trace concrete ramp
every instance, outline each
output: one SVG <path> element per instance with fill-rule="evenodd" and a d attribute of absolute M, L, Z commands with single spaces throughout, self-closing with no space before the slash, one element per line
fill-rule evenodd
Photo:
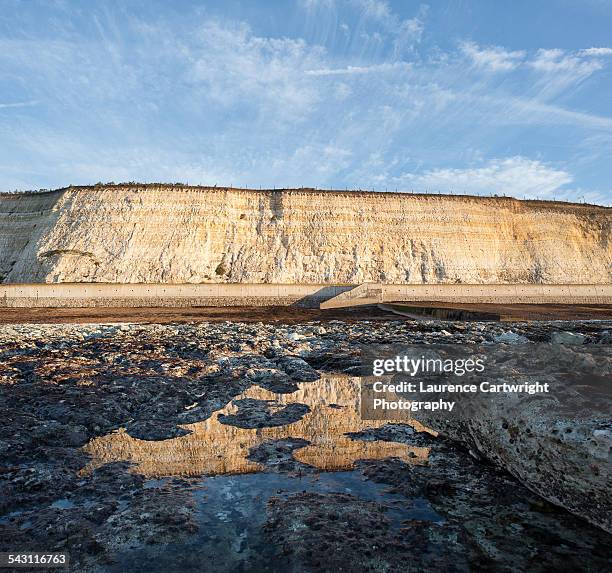
<path fill-rule="evenodd" d="M 328 300 L 324 301 L 320 304 L 320 309 L 331 309 L 369 305 L 382 303 L 383 291 L 382 285 L 374 283 L 364 283 L 352 289 L 347 290 L 336 296 Z"/>

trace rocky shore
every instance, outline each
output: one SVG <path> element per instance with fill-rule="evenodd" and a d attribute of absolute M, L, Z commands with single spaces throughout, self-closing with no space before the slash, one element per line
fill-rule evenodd
<path fill-rule="evenodd" d="M 610 569 L 612 536 L 577 515 L 606 526 L 595 514 L 568 503 L 569 482 L 559 496 L 559 480 L 540 490 L 532 486 L 534 477 L 573 472 L 577 460 L 551 470 L 537 466 L 552 461 L 541 452 L 527 452 L 534 427 L 472 426 L 467 433 L 445 428 L 437 437 L 417 425 L 361 422 L 353 414 L 356 404 L 350 383 L 359 373 L 361 344 L 514 344 L 570 340 L 586 345 L 609 344 L 611 322 L 513 324 L 485 323 L 386 321 L 283 324 L 226 322 L 173 325 L 20 325 L 0 327 L 0 551 L 31 550 L 68 551 L 73 571 L 137 571 L 198 570 L 213 558 L 219 571 L 393 571 L 400 570 L 603 571 Z M 582 441 L 608 439 L 605 427 L 588 427 L 592 438 L 580 431 L 566 433 L 558 441 L 567 451 L 580 449 Z M 596 482 L 604 485 L 610 462 L 601 462 Z M 599 496 L 598 515 L 609 514 L 609 497 Z M 511 438 L 524 445 L 517 453 L 507 453 Z M 212 454 L 218 457 L 215 464 L 196 465 Z M 550 451 L 551 440 L 540 446 Z"/>

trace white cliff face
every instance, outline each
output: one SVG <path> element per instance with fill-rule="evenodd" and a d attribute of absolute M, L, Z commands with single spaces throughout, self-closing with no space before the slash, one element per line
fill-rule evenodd
<path fill-rule="evenodd" d="M 185 283 L 217 282 L 282 283 L 357 283 L 368 282 L 403 283 L 610 283 L 612 277 L 611 208 L 495 198 L 331 192 L 304 190 L 282 191 L 257 191 L 161 186 L 122 186 L 74 188 L 39 194 L 0 195 L 0 283 L 52 282 Z"/>

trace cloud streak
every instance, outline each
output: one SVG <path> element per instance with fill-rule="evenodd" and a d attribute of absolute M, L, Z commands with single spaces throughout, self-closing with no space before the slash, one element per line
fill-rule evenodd
<path fill-rule="evenodd" d="M 525 51 L 508 51 L 503 48 L 496 46 L 482 48 L 473 42 L 463 42 L 460 46 L 461 51 L 473 62 L 475 66 L 497 72 L 507 72 L 515 69 L 523 62 L 525 55 Z"/>
<path fill-rule="evenodd" d="M 459 169 L 439 169 L 426 171 L 421 174 L 406 174 L 399 178 L 399 182 L 432 191 L 450 192 L 483 195 L 509 195 L 517 197 L 538 198 L 552 198 L 565 186 L 573 181 L 572 176 L 564 170 L 554 168 L 536 160 L 516 156 L 502 159 L 494 159 L 482 166 Z"/>
<path fill-rule="evenodd" d="M 411 68 L 411 64 L 404 62 L 395 62 L 393 63 L 385 63 L 367 66 L 348 66 L 344 68 L 325 68 L 313 70 L 307 70 L 303 73 L 310 76 L 333 76 L 352 75 L 393 72 L 398 73 L 402 71 L 406 71 Z"/>
<path fill-rule="evenodd" d="M 585 49 L 579 51 L 579 54 L 583 56 L 588 56 L 601 57 L 612 56 L 612 48 L 608 47 L 595 47 L 591 48 Z"/>
<path fill-rule="evenodd" d="M 12 99 L 0 103 L 0 140 L 4 154 L 0 170 L 0 188 L 45 187 L 109 180 L 164 180 L 243 185 L 437 189 L 536 196 L 597 192 L 612 176 L 597 142 L 612 134 L 612 118 L 604 97 L 611 49 L 585 41 L 583 50 L 563 48 L 527 49 L 520 46 L 493 46 L 466 32 L 444 43 L 446 32 L 435 28 L 441 16 L 434 8 L 413 8 L 378 0 L 312 0 L 300 2 L 293 28 L 284 21 L 274 23 L 277 11 L 261 6 L 262 18 L 197 8 L 159 18 L 146 10 L 113 9 L 94 2 L 91 14 L 71 9 L 69 2 L 51 35 L 41 23 L 0 36 L 0 89 Z M 20 22 L 36 22 L 34 13 Z M 7 113 L 23 107 L 28 113 Z"/>
<path fill-rule="evenodd" d="M 0 102 L 0 109 L 6 109 L 19 108 L 30 107 L 38 105 L 39 101 L 25 101 L 21 102 L 10 102 L 6 103 Z"/>

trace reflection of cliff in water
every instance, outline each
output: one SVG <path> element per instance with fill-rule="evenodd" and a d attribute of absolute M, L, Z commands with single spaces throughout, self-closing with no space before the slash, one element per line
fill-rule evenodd
<path fill-rule="evenodd" d="M 128 460 L 134 464 L 133 471 L 152 477 L 175 475 L 212 475 L 256 472 L 263 469 L 262 465 L 247 459 L 250 449 L 265 441 L 299 437 L 309 441 L 309 445 L 294 451 L 294 457 L 299 461 L 323 470 L 349 470 L 356 460 L 395 457 L 414 463 L 425 463 L 430 449 L 391 442 L 353 440 L 345 434 L 382 426 L 388 421 L 369 421 L 361 419 L 359 408 L 360 378 L 325 377 L 313 382 L 300 383 L 298 391 L 288 394 L 276 394 L 257 386 L 252 386 L 219 411 L 203 422 L 180 426 L 191 432 L 187 435 L 162 441 L 150 441 L 133 438 L 123 430 L 92 440 L 83 449 L 93 457 L 91 463 L 85 468 L 87 472 L 106 463 Z M 236 414 L 238 410 L 235 401 L 248 398 L 269 401 L 272 408 L 277 409 L 292 403 L 306 404 L 311 410 L 298 421 L 282 426 L 253 429 L 244 429 L 219 422 L 219 416 Z"/>

